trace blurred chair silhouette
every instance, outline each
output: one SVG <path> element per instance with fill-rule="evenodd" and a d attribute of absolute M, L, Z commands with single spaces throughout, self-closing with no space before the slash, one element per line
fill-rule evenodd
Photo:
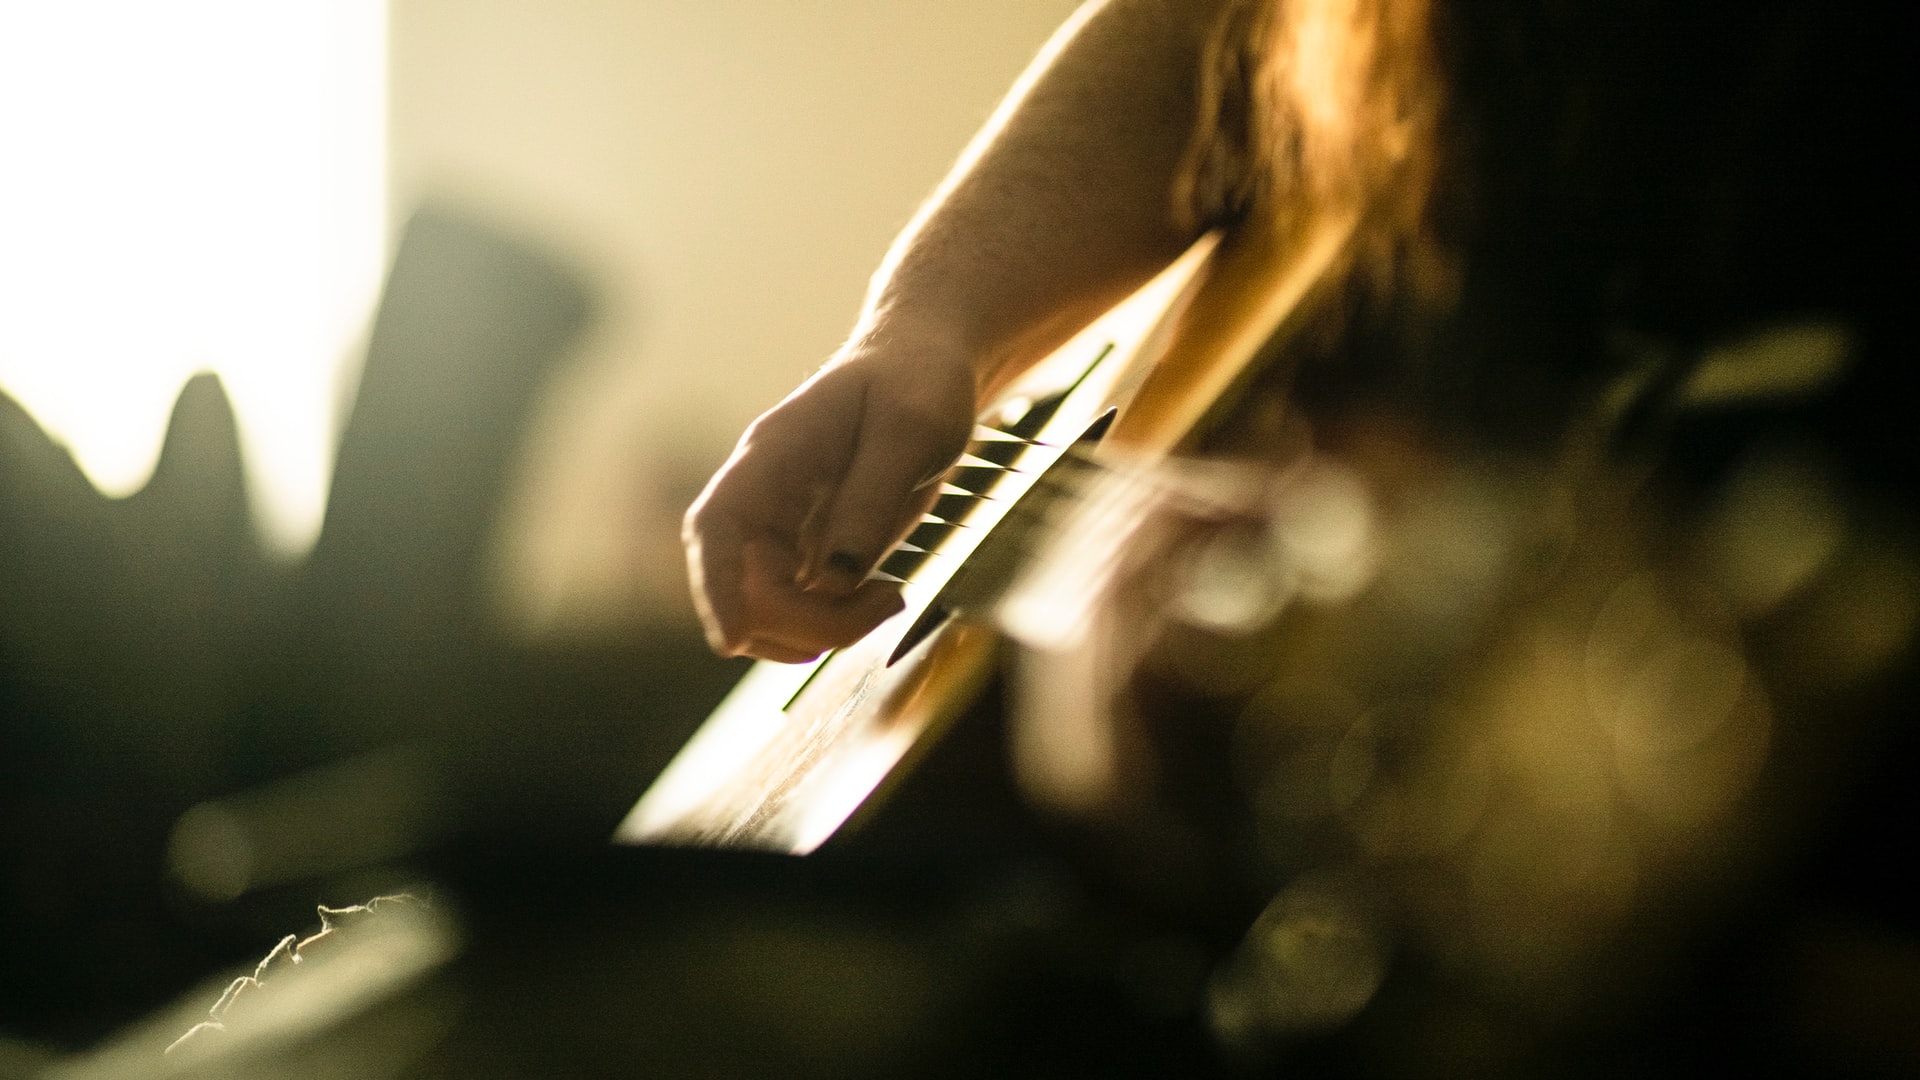
<path fill-rule="evenodd" d="M 0 1030 L 63 1042 L 89 1041 L 173 994 L 192 977 L 256 948 L 250 933 L 224 942 L 190 926 L 166 885 L 165 844 L 175 818 L 199 801 L 408 737 L 446 735 L 473 703 L 474 675 L 500 666 L 483 643 L 480 573 L 506 472 L 539 387 L 593 317 L 589 286 L 562 263 L 460 211 L 428 205 L 406 224 L 379 307 L 354 408 L 344 433 L 322 535 L 308 560 L 290 568 L 267 559 L 253 535 L 232 408 L 216 376 L 198 375 L 181 392 L 152 480 L 127 500 L 105 499 L 19 405 L 0 393 L 0 971 Z"/>

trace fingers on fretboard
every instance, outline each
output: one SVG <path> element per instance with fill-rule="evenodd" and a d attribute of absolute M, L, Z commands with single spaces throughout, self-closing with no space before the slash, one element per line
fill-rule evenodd
<path fill-rule="evenodd" d="M 1008 484 L 1030 479 L 1030 470 L 1038 457 L 1057 453 L 1057 448 L 1014 436 L 999 428 L 978 426 L 975 437 L 957 463 L 942 478 L 942 490 L 919 524 L 877 567 L 877 575 L 908 583 L 960 533 L 979 513 L 985 504 L 996 501 Z"/>

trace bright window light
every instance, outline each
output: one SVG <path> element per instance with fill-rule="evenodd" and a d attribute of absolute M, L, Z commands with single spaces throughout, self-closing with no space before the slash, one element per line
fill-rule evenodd
<path fill-rule="evenodd" d="M 218 372 L 235 406 L 252 501 L 263 540 L 285 555 L 303 553 L 318 532 L 331 473 L 341 389 L 363 342 L 385 258 L 386 0 L 66 0 L 16 3 L 0 1 L 0 385 L 66 446 L 99 490 L 118 497 L 136 491 L 152 473 L 173 401 L 185 380 L 199 370 Z"/>

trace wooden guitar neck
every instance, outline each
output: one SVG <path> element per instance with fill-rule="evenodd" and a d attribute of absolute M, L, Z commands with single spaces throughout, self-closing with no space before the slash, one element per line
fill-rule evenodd
<path fill-rule="evenodd" d="M 805 854 L 833 835 L 917 748 L 926 745 L 971 700 L 989 669 L 996 637 L 989 623 L 991 598 L 1018 544 L 1004 542 L 1007 532 L 1033 526 L 1033 502 L 1059 487 L 1060 468 L 1075 447 L 1098 443 L 1089 456 L 1158 457 L 1178 450 L 1277 348 L 1294 314 L 1317 285 L 1337 277 L 1356 224 L 1349 218 L 1328 220 L 1291 238 L 1257 230 L 1206 239 L 1153 283 L 1035 369 L 981 418 L 968 452 L 950 471 L 933 511 L 881 565 L 878 573 L 900 582 L 906 608 L 859 642 L 803 665 L 756 664 L 622 820 L 616 842 L 744 848 Z"/>

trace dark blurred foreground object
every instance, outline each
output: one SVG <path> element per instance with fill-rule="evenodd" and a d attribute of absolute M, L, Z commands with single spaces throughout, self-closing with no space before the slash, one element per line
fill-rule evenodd
<path fill-rule="evenodd" d="M 732 853 L 558 848 L 501 859 L 438 860 L 423 903 L 376 910 L 335 932 L 325 952 L 288 938 L 241 979 L 209 981 L 176 1004 L 45 1074 L 67 1080 L 369 1076 L 492 1078 L 654 1076 L 872 1078 L 914 1077 L 1205 1076 L 1217 1066 L 1189 1008 L 1204 975 L 1203 946 L 1152 914 L 1090 892 L 1056 852 L 1009 859 L 1031 836 L 998 849 L 914 860 L 830 849 L 804 860 Z M 199 1028 L 211 1007 L 221 1012 L 219 1028 Z"/>
<path fill-rule="evenodd" d="M 312 1029 L 323 1026 L 366 998 L 381 996 L 443 960 L 448 953 L 447 932 L 431 920 L 431 910 L 416 897 L 405 893 L 379 897 L 343 908 L 318 907 L 320 929 L 309 936 L 289 935 L 281 939 L 249 975 L 237 976 L 208 1010 L 208 1018 L 189 1029 L 162 1051 L 188 1072 L 197 1067 L 192 1062 L 228 1050 L 225 1043 L 271 1041 L 276 1028 Z M 268 985 L 285 986 L 264 1001 Z M 304 971 L 294 983 L 295 969 Z M 344 966 L 348 975 L 334 975 Z"/>

